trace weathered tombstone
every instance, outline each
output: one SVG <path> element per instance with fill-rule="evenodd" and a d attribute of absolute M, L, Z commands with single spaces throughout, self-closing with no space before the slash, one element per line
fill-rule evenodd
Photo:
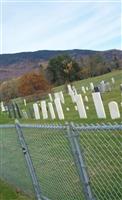
<path fill-rule="evenodd" d="M 24 105 L 26 108 L 26 103 L 27 105 L 26 100 L 27 99 L 22 100 L 24 101 Z"/>
<path fill-rule="evenodd" d="M 74 106 L 75 110 L 77 111 L 78 110 L 77 106 Z"/>
<path fill-rule="evenodd" d="M 70 111 L 69 107 L 67 107 L 66 110 L 69 111 Z"/>
<path fill-rule="evenodd" d="M 64 115 L 61 103 L 59 98 L 56 98 L 54 101 L 56 108 L 59 119 L 62 120 L 64 119 Z"/>
<path fill-rule="evenodd" d="M 99 90 L 98 86 L 95 86 L 94 88 L 94 92 L 97 92 L 98 94 Z"/>
<path fill-rule="evenodd" d="M 91 81 L 90 86 L 91 91 L 94 91 L 94 85 Z"/>
<path fill-rule="evenodd" d="M 106 82 L 105 87 L 105 91 L 110 92 L 111 90 L 111 86 L 109 82 Z"/>
<path fill-rule="evenodd" d="M 80 94 L 76 96 L 76 102 L 79 114 L 80 118 L 87 118 L 85 107 L 83 101 L 82 96 Z"/>
<path fill-rule="evenodd" d="M 12 103 L 12 108 L 14 117 L 16 120 L 17 117 L 15 105 Z"/>
<path fill-rule="evenodd" d="M 86 106 L 86 110 L 89 110 L 89 108 L 90 107 Z"/>
<path fill-rule="evenodd" d="M 95 92 L 91 94 L 93 95 L 92 96 L 94 104 L 98 118 L 106 118 L 106 116 L 103 104 L 102 99 L 100 93 L 101 92 Z"/>
<path fill-rule="evenodd" d="M 22 110 L 23 117 L 26 119 L 28 119 L 28 116 L 26 111 L 24 110 Z"/>
<path fill-rule="evenodd" d="M 70 84 L 67 85 L 68 91 L 69 95 L 72 90 L 72 88 Z"/>
<path fill-rule="evenodd" d="M 86 91 L 90 90 L 88 89 L 90 88 L 86 87 Z"/>
<path fill-rule="evenodd" d="M 51 102 L 53 102 L 53 99 L 51 93 L 48 94 L 48 95 Z"/>
<path fill-rule="evenodd" d="M 122 94 L 122 84 L 120 84 L 120 90 Z"/>
<path fill-rule="evenodd" d="M 17 112 L 19 118 L 22 118 L 20 110 L 18 105 L 17 104 L 16 102 L 15 104 Z"/>
<path fill-rule="evenodd" d="M 73 103 L 77 102 L 76 101 L 76 97 L 73 91 L 70 91 L 70 95 Z"/>
<path fill-rule="evenodd" d="M 89 97 L 85 96 L 85 101 L 88 102 L 88 98 Z"/>
<path fill-rule="evenodd" d="M 110 101 L 108 105 L 109 109 L 110 115 L 112 119 L 116 119 L 120 118 L 120 114 L 119 109 L 117 102 L 113 101 L 111 101 L 111 103 Z"/>
<path fill-rule="evenodd" d="M 48 105 L 50 113 L 52 119 L 55 119 L 56 118 L 53 106 L 51 102 L 49 102 Z"/>
<path fill-rule="evenodd" d="M 106 91 L 106 85 L 104 81 L 102 80 L 100 83 L 99 88 L 99 90 L 102 94 L 103 93 Z M 98 92 L 98 91 L 97 90 L 97 92 Z"/>
<path fill-rule="evenodd" d="M 77 95 L 77 91 L 75 87 L 76 86 L 72 86 L 72 90 L 74 93 L 74 95 Z"/>
<path fill-rule="evenodd" d="M 46 101 L 44 100 L 42 101 L 41 102 L 41 106 L 43 119 L 48 119 L 48 114 L 47 110 Z"/>
<path fill-rule="evenodd" d="M 83 85 L 82 88 L 81 88 L 83 93 L 85 94 L 86 92 L 85 87 Z"/>
<path fill-rule="evenodd" d="M 40 119 L 40 117 L 39 108 L 37 103 L 34 103 L 33 106 L 35 118 L 36 120 Z"/>
<path fill-rule="evenodd" d="M 113 77 L 111 78 L 112 84 L 115 84 L 115 79 Z"/>
<path fill-rule="evenodd" d="M 65 103 L 64 96 L 62 91 L 59 92 L 60 99 L 63 104 Z"/>
<path fill-rule="evenodd" d="M 6 111 L 5 107 L 3 102 L 1 102 L 1 111 L 4 112 Z"/>

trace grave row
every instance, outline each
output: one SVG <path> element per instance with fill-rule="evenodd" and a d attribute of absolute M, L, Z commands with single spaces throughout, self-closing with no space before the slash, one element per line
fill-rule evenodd
<path fill-rule="evenodd" d="M 12 117 L 17 118 L 17 117 L 26 119 L 29 118 L 35 118 L 36 120 L 43 119 L 49 119 L 47 118 L 51 117 L 52 121 L 58 117 L 58 119 L 63 120 L 65 119 L 65 117 L 62 104 L 65 104 L 65 100 L 64 95 L 62 91 L 54 93 L 53 97 L 52 94 L 48 94 L 50 102 L 47 103 L 45 100 L 38 102 L 34 103 L 32 108 L 31 109 L 30 107 L 28 112 L 24 109 L 20 109 L 18 104 L 16 103 L 10 105 L 4 106 L 4 102 L 1 102 L 1 110 L 2 112 L 7 111 L 9 115 L 9 117 L 14 118 Z M 81 89 L 84 94 L 85 94 L 84 100 L 83 102 L 83 98 L 81 94 L 78 94 L 77 90 L 76 90 L 75 86 L 71 86 L 70 83 L 68 86 L 67 84 L 68 94 L 71 98 L 72 103 L 74 104 L 74 108 L 78 113 L 80 118 L 82 119 L 86 119 L 87 117 L 87 110 L 90 108 L 87 106 L 85 107 L 84 101 L 89 102 L 89 100 L 86 94 L 89 89 L 88 87 L 86 87 L 82 86 Z M 90 83 L 90 90 L 93 92 L 91 93 L 93 101 L 97 116 L 100 119 L 106 119 L 106 114 L 105 110 L 101 96 L 101 94 L 99 91 L 95 90 L 94 84 Z M 112 101 L 108 103 L 109 112 L 112 119 L 116 119 L 120 118 L 120 113 L 118 105 L 118 103 L 114 101 Z M 25 98 L 24 100 L 24 102 L 25 109 L 27 105 Z M 113 78 L 112 80 L 113 84 L 115 84 L 115 80 Z M 68 106 L 65 110 L 70 111 L 69 107 Z M 105 84 L 103 81 L 101 84 Z"/>

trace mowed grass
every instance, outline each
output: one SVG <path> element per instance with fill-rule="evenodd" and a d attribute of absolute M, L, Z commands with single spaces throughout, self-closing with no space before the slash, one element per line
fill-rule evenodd
<path fill-rule="evenodd" d="M 3 181 L 0 180 L 0 200 L 30 200 L 30 198 L 19 192 L 14 189 L 16 188 L 14 188 Z"/>

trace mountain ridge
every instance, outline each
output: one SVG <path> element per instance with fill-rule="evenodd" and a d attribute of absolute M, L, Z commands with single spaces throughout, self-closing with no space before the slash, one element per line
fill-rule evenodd
<path fill-rule="evenodd" d="M 82 58 L 91 56 L 97 54 L 101 56 L 106 60 L 111 61 L 113 56 L 117 56 L 119 60 L 120 59 L 122 58 L 122 50 L 114 49 L 107 50 L 103 51 L 78 49 L 74 49 L 70 50 L 42 50 L 26 52 L 13 53 L 5 54 L 0 54 L 0 81 L 9 80 L 7 79 L 15 78 L 24 74 L 30 71 L 37 71 L 40 69 L 40 65 L 43 65 L 47 67 L 48 63 L 48 62 L 50 59 L 59 55 L 67 54 L 78 61 L 79 60 Z"/>

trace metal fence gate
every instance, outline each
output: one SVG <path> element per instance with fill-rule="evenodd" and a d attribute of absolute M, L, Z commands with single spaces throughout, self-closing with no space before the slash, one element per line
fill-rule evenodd
<path fill-rule="evenodd" d="M 35 125 L 19 124 L 17 121 L 15 125 L 0 125 L 0 178 L 31 196 L 33 195 L 37 200 L 122 200 L 122 124 L 111 124 L 81 125 L 70 123 L 63 125 Z"/>

